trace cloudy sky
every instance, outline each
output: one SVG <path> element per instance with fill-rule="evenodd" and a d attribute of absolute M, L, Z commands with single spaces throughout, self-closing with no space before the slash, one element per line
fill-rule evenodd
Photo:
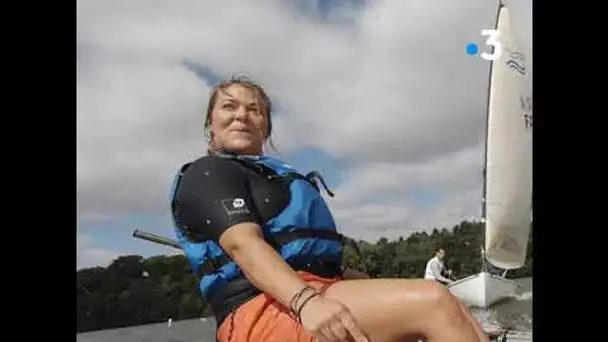
<path fill-rule="evenodd" d="M 203 154 L 207 145 L 203 132 L 204 112 L 210 89 L 218 80 L 234 73 L 246 73 L 263 84 L 275 102 L 275 138 L 281 157 L 304 172 L 319 169 L 337 196 L 328 200 L 343 233 L 373 242 L 382 235 L 392 239 L 418 230 L 451 225 L 480 214 L 484 126 L 489 61 L 466 54 L 466 43 L 474 42 L 487 52 L 480 31 L 494 26 L 497 1 L 491 0 L 260 0 L 256 1 L 146 0 L 82 0 L 78 2 L 77 187 L 78 191 L 77 268 L 104 265 L 118 255 L 137 254 L 145 256 L 176 253 L 172 249 L 131 238 L 135 227 L 173 237 L 168 207 L 168 192 L 177 167 Z M 531 58 L 531 0 L 506 0 L 523 51 Z"/>

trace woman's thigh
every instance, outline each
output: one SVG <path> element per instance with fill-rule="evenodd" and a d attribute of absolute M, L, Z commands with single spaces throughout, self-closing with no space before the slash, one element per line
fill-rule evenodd
<path fill-rule="evenodd" d="M 369 337 L 373 341 L 393 341 L 398 338 L 403 341 L 404 335 L 415 336 L 420 336 L 432 328 L 434 315 L 441 309 L 455 308 L 454 314 L 460 314 L 459 309 L 452 305 L 445 306 L 451 299 L 445 288 L 435 282 L 421 279 L 367 279 L 363 280 L 348 280 L 335 283 L 326 290 L 326 296 L 337 300 L 347 306 L 357 321 L 360 327 Z"/>

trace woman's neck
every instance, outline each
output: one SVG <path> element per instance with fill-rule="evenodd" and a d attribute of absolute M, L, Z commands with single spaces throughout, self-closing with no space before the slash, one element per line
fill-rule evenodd
<path fill-rule="evenodd" d="M 225 150 L 208 150 L 207 153 L 209 155 L 222 155 L 220 154 L 227 155 L 239 156 L 250 157 L 262 157 L 263 153 L 262 152 L 258 153 L 252 153 L 240 152 Z"/>

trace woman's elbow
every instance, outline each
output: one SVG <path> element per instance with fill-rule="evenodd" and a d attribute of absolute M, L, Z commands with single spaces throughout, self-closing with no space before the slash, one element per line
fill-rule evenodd
<path fill-rule="evenodd" d="M 240 223 L 230 227 L 219 237 L 219 243 L 223 250 L 233 258 L 237 257 L 244 252 L 254 247 L 263 240 L 260 226 L 254 223 L 246 223 Z"/>

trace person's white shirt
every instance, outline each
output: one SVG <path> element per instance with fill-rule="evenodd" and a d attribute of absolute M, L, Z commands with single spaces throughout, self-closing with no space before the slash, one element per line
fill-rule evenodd
<path fill-rule="evenodd" d="M 439 260 L 437 256 L 435 256 L 427 262 L 425 272 L 424 278 L 430 280 L 439 280 L 445 282 L 452 282 L 446 278 L 441 275 L 445 267 L 443 261 Z"/>
<path fill-rule="evenodd" d="M 443 262 L 441 261 L 435 256 L 428 261 L 426 265 L 425 273 L 424 278 L 430 280 L 436 280 L 437 278 L 435 274 L 435 270 L 442 271 L 444 267 Z"/>

